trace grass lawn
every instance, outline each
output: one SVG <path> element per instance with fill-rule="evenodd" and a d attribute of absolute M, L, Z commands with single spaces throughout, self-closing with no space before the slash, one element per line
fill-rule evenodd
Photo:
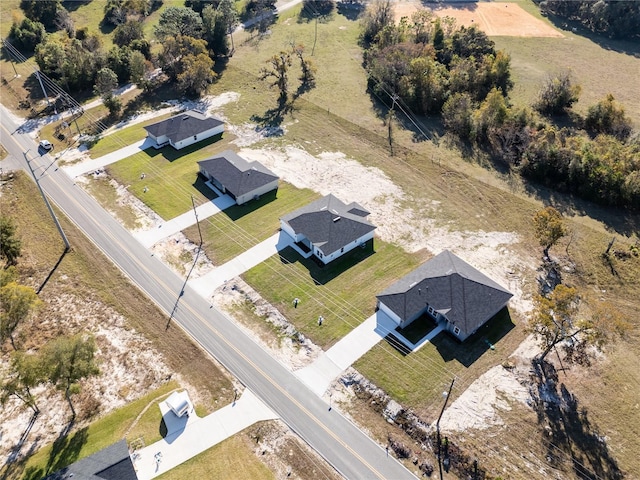
<path fill-rule="evenodd" d="M 217 136 L 178 151 L 169 146 L 158 150 L 151 148 L 106 167 L 109 174 L 163 218 L 168 220 L 192 208 L 192 195 L 197 205 L 216 197 L 215 193 L 206 186 L 199 175 L 197 162 L 231 147 L 230 142 L 235 138 L 232 134 L 224 133 L 222 137 Z M 145 178 L 141 179 L 141 173 L 145 173 Z"/>
<path fill-rule="evenodd" d="M 172 390 L 180 386 L 175 382 L 170 382 L 139 399 L 93 422 L 89 426 L 73 432 L 67 437 L 39 449 L 34 455 L 30 457 L 25 466 L 23 480 L 38 480 L 51 473 L 78 460 L 94 453 L 124 438 L 126 430 L 132 426 L 136 418 L 148 404 L 154 402 L 157 398 L 165 395 Z M 159 411 L 159 407 L 152 405 L 149 410 L 155 409 Z"/>
<path fill-rule="evenodd" d="M 277 192 L 270 192 L 257 200 L 253 200 L 241 206 L 235 205 L 217 214 L 202 221 L 200 225 L 204 239 L 203 246 L 205 253 L 215 264 L 219 265 L 228 261 L 277 232 L 281 216 L 307 204 L 320 197 L 317 193 L 307 189 L 298 189 L 287 183 L 281 181 Z M 199 243 L 198 226 L 192 226 L 183 232 L 193 243 Z"/>
<path fill-rule="evenodd" d="M 420 255 L 410 255 L 398 247 L 375 239 L 372 250 L 370 241 L 365 249 L 357 249 L 321 268 L 313 259 L 304 259 L 291 248 L 284 249 L 279 256 L 274 256 L 244 274 L 243 278 L 303 333 L 315 343 L 326 349 L 339 340 L 374 313 L 376 294 L 421 263 Z M 325 320 L 322 326 L 318 326 L 317 319 L 321 314 Z M 301 300 L 295 309 L 292 302 L 296 297 Z"/>
<path fill-rule="evenodd" d="M 219 480 L 228 479 L 273 479 L 277 477 L 264 464 L 260 462 L 247 446 L 241 436 L 247 434 L 245 430 L 191 459 L 157 478 L 161 480 L 173 480 L 214 478 Z"/>

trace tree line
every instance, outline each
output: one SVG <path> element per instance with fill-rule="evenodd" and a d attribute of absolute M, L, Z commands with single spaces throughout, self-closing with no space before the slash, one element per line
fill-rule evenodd
<path fill-rule="evenodd" d="M 390 0 L 377 0 L 370 5 L 362 19 L 361 41 L 365 49 L 364 57 L 372 93 L 393 108 L 397 101 L 405 105 L 414 113 L 440 116 L 446 130 L 465 144 L 486 152 L 524 177 L 563 192 L 568 192 L 604 205 L 640 209 L 640 137 L 633 134 L 633 126 L 622 105 L 610 94 L 590 107 L 584 119 L 571 111 L 571 107 L 578 101 L 581 89 L 566 73 L 546 80 L 530 107 L 516 107 L 511 105 L 508 94 L 513 85 L 510 75 L 510 57 L 504 52 L 495 50 L 494 43 L 477 27 L 457 27 L 453 18 L 436 18 L 431 11 L 421 10 L 395 24 Z M 571 114 L 573 121 L 572 127 L 558 127 L 557 119 Z"/>
<path fill-rule="evenodd" d="M 640 36 L 640 2 L 620 0 L 533 0 L 539 4 L 540 11 L 546 14 L 552 14 L 566 19 L 580 22 L 584 27 L 594 32 L 617 38 L 631 38 Z"/>

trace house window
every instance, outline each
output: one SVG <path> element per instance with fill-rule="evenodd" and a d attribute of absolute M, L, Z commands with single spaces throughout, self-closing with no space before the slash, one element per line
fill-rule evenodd
<path fill-rule="evenodd" d="M 341 248 L 341 253 L 344 253 L 344 247 Z"/>
<path fill-rule="evenodd" d="M 194 135 L 193 139 L 196 140 L 197 140 L 197 135 Z"/>
<path fill-rule="evenodd" d="M 460 334 L 460 330 L 457 326 L 455 327 L 454 327 L 453 331 L 455 335 L 459 335 Z"/>

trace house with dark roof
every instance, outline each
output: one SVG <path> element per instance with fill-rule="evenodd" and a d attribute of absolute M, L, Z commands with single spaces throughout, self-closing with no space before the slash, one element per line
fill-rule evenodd
<path fill-rule="evenodd" d="M 356 202 L 346 204 L 331 194 L 326 196 L 280 218 L 281 231 L 293 239 L 295 249 L 306 258 L 313 255 L 326 264 L 359 246 L 364 246 L 368 240 L 373 239 L 375 227 L 365 219 L 371 213 Z"/>
<path fill-rule="evenodd" d="M 49 475 L 43 480 L 61 480 L 65 479 L 82 480 L 137 480 L 137 475 L 130 456 L 126 440 L 122 440 Z"/>
<path fill-rule="evenodd" d="M 147 137 L 155 142 L 153 146 L 157 149 L 161 148 L 167 145 L 171 145 L 177 150 L 193 144 L 224 132 L 224 123 L 216 118 L 208 117 L 201 113 L 191 110 L 189 110 L 154 124 L 144 127 L 147 132 Z"/>
<path fill-rule="evenodd" d="M 232 197 L 238 205 L 244 204 L 248 201 L 259 197 L 278 188 L 279 177 L 257 161 L 249 162 L 232 151 L 228 150 L 215 157 L 198 162 L 200 174 L 211 182 L 216 188 Z"/>
<path fill-rule="evenodd" d="M 378 315 L 382 313 L 389 317 L 401 328 L 405 328 L 414 321 L 426 314 L 438 323 L 443 323 L 446 329 L 462 342 L 507 305 L 512 293 L 449 251 L 445 250 L 402 278 L 378 295 Z"/>

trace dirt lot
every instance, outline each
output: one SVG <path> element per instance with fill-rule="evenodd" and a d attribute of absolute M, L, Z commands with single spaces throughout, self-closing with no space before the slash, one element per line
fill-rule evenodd
<path fill-rule="evenodd" d="M 396 21 L 405 16 L 409 16 L 422 6 L 433 11 L 439 17 L 452 17 L 456 19 L 458 24 L 466 26 L 476 25 L 490 36 L 542 37 L 563 37 L 562 33 L 526 12 L 519 5 L 512 3 L 493 2 L 489 3 L 457 3 L 453 4 L 439 3 L 424 3 L 412 1 L 400 1 L 395 6 Z"/>

